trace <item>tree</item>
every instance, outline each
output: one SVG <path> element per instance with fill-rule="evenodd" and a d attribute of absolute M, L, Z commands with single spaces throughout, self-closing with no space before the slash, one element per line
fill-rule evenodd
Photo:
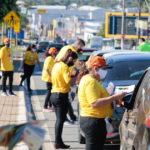
<path fill-rule="evenodd" d="M 17 7 L 16 2 L 18 0 L 0 0 L 0 24 L 2 22 L 4 17 L 12 10 Z"/>
<path fill-rule="evenodd" d="M 102 25 L 102 29 L 95 35 L 105 37 L 105 23 L 103 23 Z"/>

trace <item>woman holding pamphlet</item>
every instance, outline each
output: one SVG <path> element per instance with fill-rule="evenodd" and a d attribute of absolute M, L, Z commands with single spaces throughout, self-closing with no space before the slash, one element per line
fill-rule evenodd
<path fill-rule="evenodd" d="M 76 61 L 77 61 L 78 57 L 78 55 L 70 49 L 68 49 L 65 54 L 63 58 L 57 63 L 54 66 L 52 72 L 52 83 L 51 100 L 53 105 L 55 109 L 56 118 L 55 131 L 55 143 L 54 145 L 55 149 L 60 149 L 58 148 L 66 149 L 70 147 L 70 146 L 64 144 L 63 140 L 62 139 L 62 135 L 63 125 L 66 119 L 66 117 L 68 110 L 68 93 L 70 90 L 71 76 L 70 72 L 69 67 L 73 66 Z"/>
<path fill-rule="evenodd" d="M 112 119 L 112 108 L 111 104 L 113 101 L 123 99 L 123 98 L 126 94 L 127 93 L 122 93 L 116 94 L 112 96 L 109 96 L 108 92 L 104 89 L 98 81 L 103 79 L 106 77 L 107 73 L 107 69 L 111 69 L 112 67 L 108 65 L 106 65 L 106 62 L 102 57 L 98 56 L 93 56 L 88 62 L 88 68 L 84 65 L 81 70 L 81 71 L 78 76 L 77 82 L 78 86 L 78 98 L 81 110 L 80 111 L 80 126 L 82 130 L 85 134 L 86 144 L 86 150 L 103 150 L 106 137 L 107 133 L 106 126 L 108 122 L 108 118 Z M 107 119 L 107 122 L 104 121 Z"/>

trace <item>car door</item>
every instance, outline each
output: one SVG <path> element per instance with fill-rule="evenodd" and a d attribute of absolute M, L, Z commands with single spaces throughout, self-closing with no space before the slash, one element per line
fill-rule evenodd
<path fill-rule="evenodd" d="M 128 110 L 125 111 L 121 124 L 120 128 L 121 142 L 123 150 L 143 150 L 147 150 L 148 146 L 147 144 L 148 142 L 148 131 L 146 127 L 146 121 L 149 115 L 150 111 L 150 88 L 150 67 L 144 74 L 140 80 L 135 90 L 131 99 L 131 104 L 133 107 Z"/>

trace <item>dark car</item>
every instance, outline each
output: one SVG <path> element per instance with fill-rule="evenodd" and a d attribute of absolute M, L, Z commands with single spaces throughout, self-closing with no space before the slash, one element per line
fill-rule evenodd
<path fill-rule="evenodd" d="M 58 50 L 58 53 L 64 45 L 61 43 L 49 43 L 49 46 L 48 44 L 47 49 L 51 49 L 49 48 L 54 47 Z"/>
<path fill-rule="evenodd" d="M 51 41 L 42 41 L 38 42 L 38 44 L 36 45 L 37 51 L 37 53 L 46 51 L 46 49 L 50 43 L 54 43 Z"/>
<path fill-rule="evenodd" d="M 143 74 L 138 83 L 133 93 L 132 97 L 126 98 L 124 100 L 124 106 L 123 106 L 126 110 L 121 121 L 119 130 L 121 142 L 121 146 L 120 150 L 149 150 L 150 148 L 150 68 L 148 68 Z"/>
<path fill-rule="evenodd" d="M 135 87 L 137 84 L 144 71 L 150 66 L 150 53 L 139 52 L 133 51 L 127 51 L 125 52 L 116 52 L 104 54 L 103 57 L 106 61 L 106 63 L 114 67 L 112 68 L 114 69 L 108 69 L 108 74 L 105 79 L 101 81 L 101 83 L 104 88 L 108 87 L 108 85 L 111 81 L 113 83 L 115 87 L 114 92 L 115 93 L 121 92 L 125 90 L 125 89 L 129 89 L 131 85 L 132 86 Z M 112 134 L 108 134 L 106 140 L 106 144 L 119 144 L 120 142 L 119 131 L 119 127 L 124 111 L 124 109 L 122 108 L 118 108 L 117 106 L 116 110 L 113 110 L 113 117 L 112 124 L 114 128 L 114 132 Z M 85 141 L 83 132 L 80 128 L 80 124 L 79 126 L 79 142 L 83 145 Z M 93 52 L 98 54 L 95 56 L 101 56 L 101 53 L 95 52 Z M 80 115 L 80 109 L 78 104 L 78 112 Z"/>

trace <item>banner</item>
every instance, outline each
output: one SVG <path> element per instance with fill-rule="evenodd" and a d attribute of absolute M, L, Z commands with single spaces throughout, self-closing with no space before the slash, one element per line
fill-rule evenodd
<path fill-rule="evenodd" d="M 136 20 L 135 21 L 135 27 L 147 30 L 147 22 L 146 21 Z"/>

